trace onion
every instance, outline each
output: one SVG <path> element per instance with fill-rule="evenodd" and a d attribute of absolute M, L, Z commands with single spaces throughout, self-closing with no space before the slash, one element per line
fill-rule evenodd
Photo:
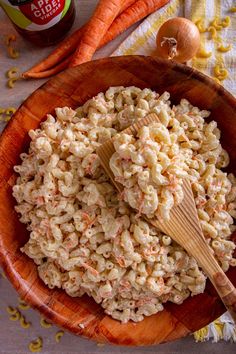
<path fill-rule="evenodd" d="M 167 59 L 173 59 L 178 62 L 185 62 L 191 59 L 197 52 L 200 46 L 200 34 L 198 29 L 196 25 L 191 21 L 185 18 L 177 17 L 168 20 L 161 26 L 159 30 L 156 38 L 157 48 L 157 54 L 161 57 Z"/>

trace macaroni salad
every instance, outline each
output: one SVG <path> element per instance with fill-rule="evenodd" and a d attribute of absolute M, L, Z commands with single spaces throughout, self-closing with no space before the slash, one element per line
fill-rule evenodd
<path fill-rule="evenodd" d="M 184 249 L 141 217 L 140 212 L 151 216 L 156 212 L 167 218 L 170 208 L 182 198 L 181 181 L 187 174 L 191 180 L 198 213 L 205 237 L 224 271 L 236 264 L 233 253 L 235 247 L 229 236 L 235 228 L 232 221 L 236 216 L 236 177 L 221 171 L 229 162 L 228 154 L 220 145 L 220 132 L 215 122 L 206 123 L 204 118 L 209 117 L 209 112 L 194 107 L 183 98 L 178 106 L 171 106 L 169 93 L 165 92 L 161 96 L 149 89 L 142 90 L 136 87 L 111 87 L 104 93 L 100 93 L 75 111 L 70 108 L 56 108 L 56 116 L 49 115 L 40 128 L 29 132 L 31 140 L 29 152 L 21 154 L 22 163 L 14 169 L 19 175 L 12 192 L 17 202 L 16 210 L 20 215 L 20 221 L 26 224 L 30 234 L 29 240 L 21 250 L 38 264 L 39 276 L 49 288 L 62 288 L 71 296 L 81 296 L 87 294 L 103 307 L 106 313 L 124 323 L 131 320 L 136 322 L 163 309 L 163 303 L 170 301 L 180 305 L 186 298 L 204 292 L 206 278 L 193 257 L 189 256 Z M 158 114 L 160 123 L 143 128 L 136 139 L 120 134 L 115 137 L 116 153 L 111 162 L 113 171 L 125 187 L 125 193 L 119 196 L 102 168 L 96 152 L 97 147 L 152 111 Z"/>
<path fill-rule="evenodd" d="M 151 218 L 155 215 L 165 219 L 170 219 L 170 211 L 173 206 L 178 204 L 183 200 L 184 194 L 181 186 L 184 178 L 188 176 L 188 167 L 185 161 L 185 156 L 179 145 L 179 139 L 185 139 L 184 128 L 173 126 L 173 118 L 169 127 L 169 118 L 166 126 L 162 123 L 153 123 L 148 126 L 143 126 L 138 132 L 137 137 L 123 133 L 117 134 L 114 138 L 114 146 L 116 151 L 112 156 L 110 160 L 110 167 L 115 177 L 115 180 L 124 186 L 124 200 L 133 208 L 139 210 L 139 215 L 144 214 Z"/>

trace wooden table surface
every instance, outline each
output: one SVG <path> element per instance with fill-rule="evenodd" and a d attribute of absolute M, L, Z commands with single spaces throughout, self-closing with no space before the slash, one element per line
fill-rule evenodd
<path fill-rule="evenodd" d="M 51 354 L 55 353 L 66 354 L 78 353 L 79 354 L 88 354 L 92 353 L 103 354 L 107 353 L 122 354 L 136 353 L 183 354 L 208 353 L 215 354 L 222 353 L 229 354 L 235 352 L 235 344 L 220 342 L 216 344 L 211 342 L 199 343 L 195 343 L 193 337 L 189 337 L 175 342 L 164 344 L 158 346 L 135 348 L 104 346 L 99 346 L 95 343 L 68 333 L 65 333 L 60 342 L 56 344 L 55 335 L 59 329 L 55 325 L 48 329 L 40 327 L 40 315 L 31 309 L 22 311 L 28 321 L 32 323 L 29 329 L 22 329 L 18 321 L 14 322 L 9 320 L 9 315 L 6 310 L 7 306 L 17 307 L 18 301 L 17 294 L 7 280 L 0 276 L 0 354 L 24 354 L 29 353 L 28 344 L 33 340 L 40 336 L 43 340 L 43 345 L 42 354 Z M 20 51 L 20 58 L 16 60 L 12 60 L 7 58 L 4 42 L 5 36 L 16 32 L 2 11 L 0 9 L 0 108 L 10 107 L 16 107 L 32 92 L 45 81 L 37 81 L 17 82 L 16 86 L 12 89 L 6 88 L 6 83 L 5 72 L 13 66 L 16 66 L 22 71 L 30 66 L 44 56 L 50 49 L 44 49 L 33 47 L 17 35 L 17 41 L 15 45 Z M 84 23 L 88 19 L 98 0 L 75 0 L 77 9 L 77 14 L 75 23 L 73 28 L 76 28 Z M 124 39 L 136 27 L 134 26 L 97 53 L 95 57 L 102 57 L 109 56 Z M 0 122 L 0 133 L 6 123 Z"/>

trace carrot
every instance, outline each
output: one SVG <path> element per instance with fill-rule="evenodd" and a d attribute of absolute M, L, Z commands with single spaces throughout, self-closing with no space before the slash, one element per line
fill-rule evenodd
<path fill-rule="evenodd" d="M 119 16 L 114 21 L 99 43 L 99 47 L 104 45 L 110 41 L 129 27 L 136 22 L 142 19 L 151 13 L 163 6 L 169 2 L 169 0 L 138 0 Z M 81 41 L 84 40 L 85 41 L 84 45 L 80 43 L 78 48 L 69 66 L 75 66 L 91 59 L 94 52 L 98 47 L 97 45 L 95 49 L 95 43 L 89 40 L 89 38 L 84 39 L 86 33 L 84 33 L 84 37 L 82 35 Z M 93 46 L 91 50 L 89 52 L 89 45 Z M 88 53 L 84 53 L 87 49 Z"/>
<path fill-rule="evenodd" d="M 72 53 L 79 42 L 85 27 L 85 25 L 77 30 L 69 37 L 63 40 L 61 44 L 46 58 L 42 61 L 35 65 L 21 75 L 25 78 L 31 77 L 31 73 L 37 73 L 48 69 L 62 61 L 65 58 Z"/>
<path fill-rule="evenodd" d="M 60 63 L 55 66 L 44 71 L 37 72 L 33 71 L 28 71 L 23 74 L 22 74 L 25 79 L 31 79 L 29 78 L 36 79 L 41 79 L 50 77 L 66 69 L 68 66 L 71 60 L 73 55 L 71 55 L 65 59 Z"/>
<path fill-rule="evenodd" d="M 100 42 L 108 30 L 110 26 L 119 13 L 123 3 L 126 1 L 124 0 L 100 0 L 96 8 L 94 13 L 89 22 L 86 29 L 82 35 L 80 43 L 73 57 L 69 66 L 73 67 L 90 60 L 95 52 Z"/>
<path fill-rule="evenodd" d="M 101 41 L 99 47 L 103 46 L 112 40 L 132 25 L 137 22 L 141 20 L 153 12 L 157 10 L 167 4 L 171 0 L 138 0 L 119 16 L 113 22 L 108 31 Z"/>
<path fill-rule="evenodd" d="M 85 25 L 80 28 L 74 32 L 68 37 L 62 41 L 58 47 L 47 57 L 43 60 L 37 64 L 35 65 L 24 73 L 21 75 L 25 78 L 36 77 L 31 75 L 33 73 L 37 73 L 45 71 L 46 72 L 52 67 L 56 65 L 57 68 L 59 68 L 59 63 L 65 58 L 69 55 L 74 52 L 79 42 L 80 42 L 81 36 L 84 30 L 86 25 Z M 129 6 L 133 4 L 136 0 L 126 0 L 123 5 L 119 13 L 119 14 L 126 10 Z M 60 71 L 55 71 L 58 72 Z"/>

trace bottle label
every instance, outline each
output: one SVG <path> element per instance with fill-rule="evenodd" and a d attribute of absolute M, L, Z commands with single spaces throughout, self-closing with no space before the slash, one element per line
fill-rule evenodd
<path fill-rule="evenodd" d="M 56 24 L 64 17 L 68 10 L 71 4 L 71 0 L 0 0 L 0 4 L 3 8 L 9 17 L 18 27 L 31 31 L 39 31 L 50 28 Z"/>

